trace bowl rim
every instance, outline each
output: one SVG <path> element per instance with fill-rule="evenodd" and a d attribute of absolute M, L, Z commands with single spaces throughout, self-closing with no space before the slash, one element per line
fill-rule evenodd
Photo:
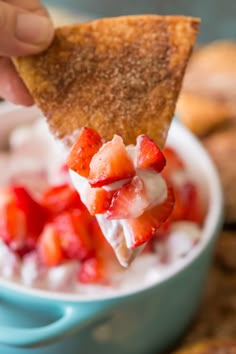
<path fill-rule="evenodd" d="M 209 207 L 204 226 L 202 230 L 202 237 L 201 241 L 181 262 L 177 262 L 174 266 L 167 270 L 164 276 L 154 282 L 147 284 L 143 284 L 130 289 L 120 289 L 117 293 L 93 294 L 67 293 L 59 292 L 43 289 L 26 287 L 25 285 L 0 277 L 0 286 L 19 293 L 43 299 L 74 302 L 90 302 L 117 299 L 138 294 L 156 287 L 160 286 L 179 274 L 191 265 L 204 251 L 207 247 L 216 237 L 223 221 L 223 194 L 218 173 L 212 161 L 207 152 L 198 139 L 181 124 L 173 119 L 167 139 L 167 144 L 171 146 L 171 139 L 174 139 L 176 132 L 184 137 L 184 142 L 186 145 L 190 144 L 198 153 L 201 157 L 201 162 L 207 164 L 207 172 L 210 194 L 209 192 L 210 198 Z M 23 111 L 28 108 L 19 108 Z"/>

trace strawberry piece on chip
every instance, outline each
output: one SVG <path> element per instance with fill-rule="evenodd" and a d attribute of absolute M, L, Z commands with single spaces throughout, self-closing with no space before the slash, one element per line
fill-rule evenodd
<path fill-rule="evenodd" d="M 152 208 L 145 211 L 142 215 L 135 219 L 128 219 L 127 224 L 131 237 L 131 243 L 130 247 L 135 248 L 141 245 L 149 240 L 155 233 L 162 223 L 164 223 L 170 215 L 173 209 L 174 205 L 174 194 L 172 189 L 168 186 L 168 195 L 166 199 L 163 203 L 157 205 Z"/>
<path fill-rule="evenodd" d="M 131 181 L 122 186 L 119 190 L 115 192 L 110 206 L 108 210 L 106 215 L 108 219 L 120 219 L 135 218 L 141 215 L 146 207 L 148 206 L 148 201 L 146 197 L 144 185 L 142 180 L 139 176 L 135 176 Z"/>
<path fill-rule="evenodd" d="M 115 135 L 113 139 L 105 144 L 103 146 L 93 157 L 90 164 L 89 182 L 92 187 L 101 187 L 112 183 L 118 181 L 125 179 L 134 177 L 136 173 L 134 166 L 125 148 L 122 138 L 119 136 Z"/>
<path fill-rule="evenodd" d="M 102 188 L 93 188 L 88 185 L 87 195 L 86 200 L 86 206 L 88 210 L 91 215 L 101 214 L 107 211 L 109 207 L 113 197 L 114 193 L 113 191 L 108 191 Z"/>
<path fill-rule="evenodd" d="M 166 164 L 166 160 L 165 157 L 162 152 L 154 141 L 149 138 L 145 135 L 140 135 L 137 139 L 137 145 L 138 153 L 136 162 L 137 166 L 137 168 L 144 169 L 153 169 L 158 173 L 162 171 Z"/>
<path fill-rule="evenodd" d="M 90 169 L 89 165 L 91 160 L 95 153 L 99 150 L 102 145 L 102 141 L 99 135 L 94 129 L 88 128 L 84 128 L 72 148 L 68 157 L 67 162 L 68 167 L 84 177 L 88 177 Z"/>

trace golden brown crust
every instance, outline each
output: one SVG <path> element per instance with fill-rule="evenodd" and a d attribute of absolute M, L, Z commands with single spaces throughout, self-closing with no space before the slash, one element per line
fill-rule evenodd
<path fill-rule="evenodd" d="M 225 207 L 225 221 L 229 223 L 236 222 L 236 167 L 235 163 L 236 159 L 236 124 L 231 124 L 222 129 L 218 130 L 211 134 L 203 140 L 203 143 L 212 158 L 218 169 L 221 180 L 224 193 Z"/>
<path fill-rule="evenodd" d="M 236 42 L 230 41 L 217 41 L 211 43 L 196 50 L 191 57 L 186 72 L 180 96 L 177 105 L 177 112 L 180 118 L 186 126 L 192 130 L 197 135 L 202 136 L 207 134 L 224 122 L 229 121 L 236 116 L 236 61 Z"/>
<path fill-rule="evenodd" d="M 183 349 L 176 352 L 175 354 L 236 354 L 236 339 L 215 339 L 213 340 L 209 340 L 196 343 Z"/>
<path fill-rule="evenodd" d="M 195 41 L 199 26 L 199 20 L 195 18 L 176 16 L 141 15 L 104 19 L 57 29 L 54 41 L 49 49 L 42 54 L 25 58 L 19 58 L 15 60 L 18 71 L 38 104 L 46 116 L 51 129 L 60 138 L 64 138 L 80 127 L 89 126 L 97 130 L 105 140 L 111 139 L 114 133 L 121 135 L 126 144 L 134 143 L 137 136 L 142 133 L 146 134 L 155 140 L 159 145 L 163 146 L 174 111 L 177 98 L 188 59 Z"/>
<path fill-rule="evenodd" d="M 230 41 L 215 41 L 205 46 L 201 47 L 194 52 L 189 62 L 183 85 L 185 91 L 199 94 L 207 96 L 209 98 L 224 102 L 231 102 L 235 106 L 236 93 L 235 89 L 236 79 L 236 67 L 235 63 L 236 57 L 236 42 Z"/>
<path fill-rule="evenodd" d="M 176 110 L 178 116 L 186 127 L 192 131 L 196 135 L 200 137 L 206 136 L 209 133 L 221 125 L 229 121 L 230 116 L 229 115 L 230 108 L 227 102 L 220 102 L 216 99 L 210 99 L 204 95 L 190 92 L 183 91 L 180 95 L 177 103 Z"/>

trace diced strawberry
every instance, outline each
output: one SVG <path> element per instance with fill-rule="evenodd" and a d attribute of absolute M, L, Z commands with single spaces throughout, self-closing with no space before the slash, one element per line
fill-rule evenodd
<path fill-rule="evenodd" d="M 14 200 L 8 200 L 5 204 L 0 206 L 0 238 L 6 243 L 11 246 L 16 250 L 22 248 L 27 234 L 27 224 L 25 215 L 22 210 L 17 207 Z"/>
<path fill-rule="evenodd" d="M 47 224 L 44 229 L 40 237 L 38 244 L 38 250 L 40 258 L 44 265 L 48 267 L 51 267 L 59 265 L 64 259 L 63 252 L 61 245 L 60 238 L 58 233 L 53 224 Z"/>
<path fill-rule="evenodd" d="M 136 174 L 135 169 L 131 160 L 125 148 L 122 138 L 119 136 L 115 135 L 113 139 L 109 142 L 103 145 L 103 146 L 93 157 L 90 164 L 89 182 L 92 187 L 101 187 L 126 178 L 132 178 Z"/>
<path fill-rule="evenodd" d="M 16 186 L 12 188 L 12 189 L 16 202 L 17 207 L 21 209 L 24 213 L 26 218 L 27 228 L 27 238 L 34 237 L 38 237 L 42 231 L 45 224 L 47 220 L 48 216 L 46 209 L 35 200 L 33 198 L 25 188 L 20 186 Z"/>
<path fill-rule="evenodd" d="M 99 214 L 103 213 L 108 210 L 109 207 L 114 193 L 113 191 L 106 191 L 105 189 L 101 188 L 93 188 L 89 186 L 88 187 L 87 191 L 86 206 L 91 215 Z"/>
<path fill-rule="evenodd" d="M 166 161 L 166 165 L 165 168 L 162 173 L 163 173 L 164 177 L 166 177 L 168 181 L 169 180 L 172 178 L 173 174 L 179 171 L 183 171 L 185 169 L 185 165 L 183 161 L 177 153 L 177 152 L 170 147 L 165 147 L 163 151 Z"/>
<path fill-rule="evenodd" d="M 165 222 L 160 225 L 160 226 L 156 231 L 151 239 L 150 239 L 145 247 L 149 245 L 149 249 L 148 247 L 146 248 L 150 251 L 148 252 L 155 252 L 155 246 L 156 242 L 160 241 L 166 238 L 169 234 L 170 227 L 171 225 L 171 221 L 169 216 Z"/>
<path fill-rule="evenodd" d="M 94 248 L 94 256 L 93 256 L 82 262 L 82 263 L 79 269 L 78 276 L 78 280 L 82 283 L 90 283 L 103 282 L 107 281 L 107 277 L 112 273 L 115 265 L 116 268 L 118 263 L 112 248 L 103 235 L 96 219 L 97 218 L 92 218 L 92 221 L 90 225 L 90 233 Z"/>
<path fill-rule="evenodd" d="M 8 203 L 12 201 L 14 201 L 14 196 L 12 192 L 11 187 L 1 187 L 0 190 L 0 209 L 6 205 Z"/>
<path fill-rule="evenodd" d="M 175 200 L 176 200 L 174 208 L 171 217 L 171 221 L 180 221 L 182 220 L 195 222 L 199 224 L 203 223 L 204 217 L 204 212 L 200 200 L 196 186 L 191 182 L 186 182 L 185 184 L 179 187 L 175 187 L 174 191 L 175 195 Z"/>
<path fill-rule="evenodd" d="M 80 197 L 76 190 L 70 186 L 66 184 L 61 185 L 49 187 L 42 195 L 41 203 L 52 215 L 56 215 L 60 213 L 71 209 L 76 208 L 84 210 L 86 208 L 85 207 L 81 201 Z"/>
<path fill-rule="evenodd" d="M 131 219 L 127 220 L 127 225 L 129 229 L 131 237 L 131 247 L 133 248 L 137 247 L 146 242 L 152 237 L 163 222 L 165 222 L 170 215 L 172 211 L 174 204 L 174 195 L 172 190 L 169 186 L 168 191 L 168 195 L 166 200 L 161 204 L 157 205 L 151 209 L 147 210 L 139 217 L 135 219 Z"/>
<path fill-rule="evenodd" d="M 131 181 L 122 186 L 119 190 L 115 192 L 110 206 L 108 210 L 106 215 L 108 219 L 120 219 L 135 218 L 141 215 L 146 207 L 148 206 L 148 201 L 146 197 L 144 186 L 143 182 L 141 178 L 135 175 Z"/>
<path fill-rule="evenodd" d="M 165 222 L 161 224 L 159 228 L 156 230 L 155 235 L 155 239 L 160 240 L 165 238 L 168 234 L 171 224 L 171 223 L 170 219 L 171 215 Z M 173 210 L 172 212 L 171 216 L 173 214 Z"/>
<path fill-rule="evenodd" d="M 103 265 L 99 258 L 98 257 L 94 257 L 89 259 L 88 259 L 84 262 L 81 265 L 79 269 L 78 276 L 78 281 L 85 284 L 92 283 L 97 283 L 104 279 L 103 269 Z"/>
<path fill-rule="evenodd" d="M 143 169 L 153 169 L 158 172 L 161 172 L 165 166 L 166 162 L 165 157 L 162 152 L 154 141 L 144 135 L 140 135 L 137 139 L 137 146 L 138 152 L 137 159 L 136 163 L 138 168 Z"/>
<path fill-rule="evenodd" d="M 146 242 L 148 243 L 146 243 L 144 248 L 142 252 L 143 253 L 154 253 L 155 251 L 153 245 L 152 239 L 148 241 Z"/>
<path fill-rule="evenodd" d="M 21 187 L 14 188 L 10 188 L 0 191 L 0 237 L 15 253 L 21 257 L 36 247 L 37 240 L 40 233 L 44 224 L 44 220 L 42 223 L 42 217 L 45 216 L 38 207 L 37 202 L 35 202 L 37 207 L 33 203 L 28 206 L 33 208 L 30 211 L 27 209 L 28 205 L 27 203 L 28 199 L 20 198 L 21 192 L 22 191 Z M 39 219 L 37 220 L 34 214 L 35 211 L 39 211 Z M 18 201 L 22 201 L 22 203 L 18 203 Z M 32 201 L 30 196 L 29 200 Z"/>
<path fill-rule="evenodd" d="M 94 250 L 93 241 L 90 232 L 91 217 L 87 210 L 81 211 L 83 210 L 75 209 L 70 211 L 62 213 L 55 218 L 54 222 L 56 229 L 60 236 L 61 242 L 62 247 L 66 256 L 70 259 L 84 260 L 88 258 L 93 254 Z"/>
<path fill-rule="evenodd" d="M 94 130 L 90 128 L 84 128 L 72 148 L 68 157 L 67 162 L 68 167 L 84 177 L 88 177 L 90 169 L 90 162 L 92 158 L 102 145 L 102 140 L 98 133 Z"/>

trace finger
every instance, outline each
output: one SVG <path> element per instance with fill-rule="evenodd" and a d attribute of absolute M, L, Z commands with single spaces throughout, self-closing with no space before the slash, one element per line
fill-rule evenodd
<path fill-rule="evenodd" d="M 36 0 L 2 0 L 2 1 L 20 8 L 37 14 L 45 16 L 49 16 L 47 11 L 45 7 L 43 6 L 42 5 L 40 1 Z"/>
<path fill-rule="evenodd" d="M 6 58 L 0 58 L 0 73 L 1 71 L 0 80 L 0 96 L 13 103 L 22 105 L 29 106 L 33 104 L 33 100 L 27 90 L 25 86 L 19 77 L 10 59 Z"/>
<path fill-rule="evenodd" d="M 10 4 L 0 1 L 0 56 L 19 56 L 37 53 L 47 48 L 52 40 L 54 31 L 52 23 L 48 17 L 32 13 L 16 7 Z"/>

